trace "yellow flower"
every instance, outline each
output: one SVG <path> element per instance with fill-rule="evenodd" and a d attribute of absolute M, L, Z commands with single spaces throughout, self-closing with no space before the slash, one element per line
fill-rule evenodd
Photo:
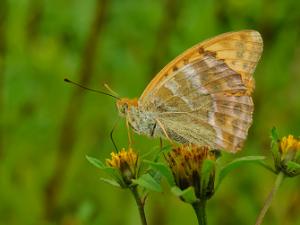
<path fill-rule="evenodd" d="M 294 135 L 288 135 L 288 137 L 283 137 L 280 142 L 280 150 L 282 154 L 288 154 L 290 152 L 295 152 L 300 150 L 300 141 L 297 139 L 292 136 Z"/>
<path fill-rule="evenodd" d="M 110 167 L 117 169 L 120 173 L 123 181 L 126 185 L 130 185 L 132 183 L 132 179 L 136 179 L 138 174 L 139 168 L 139 158 L 138 153 L 134 152 L 132 148 L 130 148 L 127 151 L 123 148 L 121 151 L 116 153 L 112 152 L 111 155 L 111 159 L 106 159 L 106 164 Z"/>
<path fill-rule="evenodd" d="M 202 198 L 204 196 L 208 198 L 211 196 L 214 190 L 214 181 L 215 171 L 214 168 L 207 183 L 207 187 L 201 187 L 203 183 L 202 175 L 201 171 L 204 160 L 215 160 L 216 158 L 214 152 L 209 149 L 208 147 L 204 146 L 199 147 L 194 145 L 183 145 L 174 149 L 169 153 L 167 154 L 166 159 L 173 174 L 174 179 L 177 186 L 182 190 L 192 186 L 195 190 L 195 194 L 198 198 Z"/>
<path fill-rule="evenodd" d="M 300 140 L 292 135 L 288 135 L 287 137 L 283 137 L 282 139 L 278 141 L 276 145 L 272 147 L 275 165 L 277 172 L 282 172 L 286 175 L 292 177 L 292 176 L 296 176 L 300 174 L 300 170 L 295 167 L 291 167 L 291 163 L 294 163 L 299 164 L 300 162 Z"/>

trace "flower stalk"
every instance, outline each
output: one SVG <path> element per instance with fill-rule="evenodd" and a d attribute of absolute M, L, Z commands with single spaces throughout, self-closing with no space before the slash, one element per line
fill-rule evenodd
<path fill-rule="evenodd" d="M 192 206 L 194 210 L 197 217 L 198 223 L 200 225 L 207 225 L 206 208 L 206 200 L 201 200 L 203 201 L 199 201 L 192 204 Z"/>
<path fill-rule="evenodd" d="M 142 225 L 147 225 L 147 222 L 145 214 L 144 205 L 145 207 L 144 201 L 141 197 L 138 191 L 137 186 L 134 186 L 130 188 L 131 191 L 135 199 L 138 209 Z"/>
<path fill-rule="evenodd" d="M 285 136 L 280 139 L 279 138 L 275 128 L 273 128 L 271 137 L 272 137 L 271 150 L 273 155 L 275 168 L 275 173 L 277 173 L 277 177 L 273 187 L 266 200 L 257 218 L 255 225 L 259 225 L 262 224 L 264 218 L 267 212 L 271 205 L 273 199 L 278 189 L 282 182 L 285 177 L 292 177 L 296 176 L 300 174 L 299 164 L 300 160 L 300 142 L 299 138 L 296 138 L 292 135 Z"/>
<path fill-rule="evenodd" d="M 277 176 L 274 186 L 268 196 L 265 202 L 263 207 L 260 212 L 258 217 L 257 218 L 255 225 L 259 225 L 262 224 L 264 218 L 268 210 L 271 205 L 273 199 L 275 195 L 285 176 L 283 172 L 280 172 Z"/>
<path fill-rule="evenodd" d="M 111 155 L 111 159 L 107 159 L 106 162 L 107 166 L 114 168 L 119 172 L 117 178 L 116 176 L 116 181 L 118 182 L 121 187 L 129 189 L 133 195 L 137 205 L 142 225 L 147 225 L 147 222 L 144 209 L 145 201 L 145 200 L 140 194 L 138 190 L 138 186 L 132 182 L 135 180 L 139 177 L 140 164 L 139 161 L 139 157 L 137 153 L 131 148 L 127 149 L 129 150 L 123 149 L 117 153 L 112 152 Z"/>

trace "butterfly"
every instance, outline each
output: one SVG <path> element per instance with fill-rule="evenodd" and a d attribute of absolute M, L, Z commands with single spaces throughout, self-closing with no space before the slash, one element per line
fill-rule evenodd
<path fill-rule="evenodd" d="M 130 126 L 136 133 L 154 137 L 160 137 L 184 144 L 192 144 L 200 146 L 205 146 L 230 152 L 237 152 L 242 148 L 252 121 L 254 107 L 251 95 L 255 86 L 254 79 L 252 75 L 261 56 L 263 48 L 263 41 L 259 32 L 252 30 L 243 30 L 241 31 L 224 33 L 195 45 L 181 54 L 164 67 L 152 80 L 138 99 L 120 98 L 116 103 L 120 115 L 124 117 Z"/>

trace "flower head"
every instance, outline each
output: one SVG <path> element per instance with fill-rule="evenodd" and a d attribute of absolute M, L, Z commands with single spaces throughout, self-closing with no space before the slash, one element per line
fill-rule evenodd
<path fill-rule="evenodd" d="M 280 171 L 284 173 L 288 176 L 292 176 L 299 175 L 300 171 L 294 169 L 289 167 L 290 162 L 299 163 L 300 163 L 300 140 L 292 135 L 288 135 L 287 137 L 284 137 L 279 140 L 275 146 L 273 146 L 273 153 L 275 164 L 275 165 L 277 172 L 281 172 Z"/>
<path fill-rule="evenodd" d="M 293 137 L 293 135 L 288 135 L 288 137 L 283 137 L 280 142 L 280 151 L 283 157 L 284 155 L 290 154 L 294 155 L 298 151 L 300 151 L 300 140 L 296 138 Z"/>
<path fill-rule="evenodd" d="M 107 159 L 106 162 L 107 165 L 119 171 L 121 176 L 121 181 L 125 183 L 125 187 L 131 184 L 132 183 L 132 179 L 136 179 L 138 175 L 139 169 L 139 158 L 138 153 L 134 152 L 132 148 L 129 148 L 127 151 L 123 148 L 120 152 L 116 153 L 112 152 L 111 155 L 111 159 Z"/>
<path fill-rule="evenodd" d="M 215 160 L 216 158 L 214 152 L 207 147 L 206 146 L 198 147 L 194 145 L 184 145 L 174 149 L 167 154 L 166 158 L 170 168 L 171 168 L 176 185 L 182 190 L 186 189 L 190 187 L 194 187 L 196 197 L 201 199 L 202 197 L 207 199 L 211 197 L 214 191 L 214 185 L 215 169 L 212 170 L 207 181 L 205 181 L 202 173 L 202 167 L 205 160 Z"/>

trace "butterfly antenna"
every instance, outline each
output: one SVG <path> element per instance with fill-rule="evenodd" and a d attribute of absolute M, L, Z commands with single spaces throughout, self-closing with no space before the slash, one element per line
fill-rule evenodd
<path fill-rule="evenodd" d="M 66 78 L 63 80 L 68 83 L 70 83 L 74 85 L 84 89 L 87 90 L 101 94 L 102 94 L 112 97 L 116 99 L 120 99 L 120 98 L 116 96 L 102 91 L 89 88 L 84 86 L 80 84 L 70 80 Z"/>
<path fill-rule="evenodd" d="M 109 85 L 105 83 L 104 86 L 112 95 L 119 97 L 120 95 L 109 87 Z"/>

